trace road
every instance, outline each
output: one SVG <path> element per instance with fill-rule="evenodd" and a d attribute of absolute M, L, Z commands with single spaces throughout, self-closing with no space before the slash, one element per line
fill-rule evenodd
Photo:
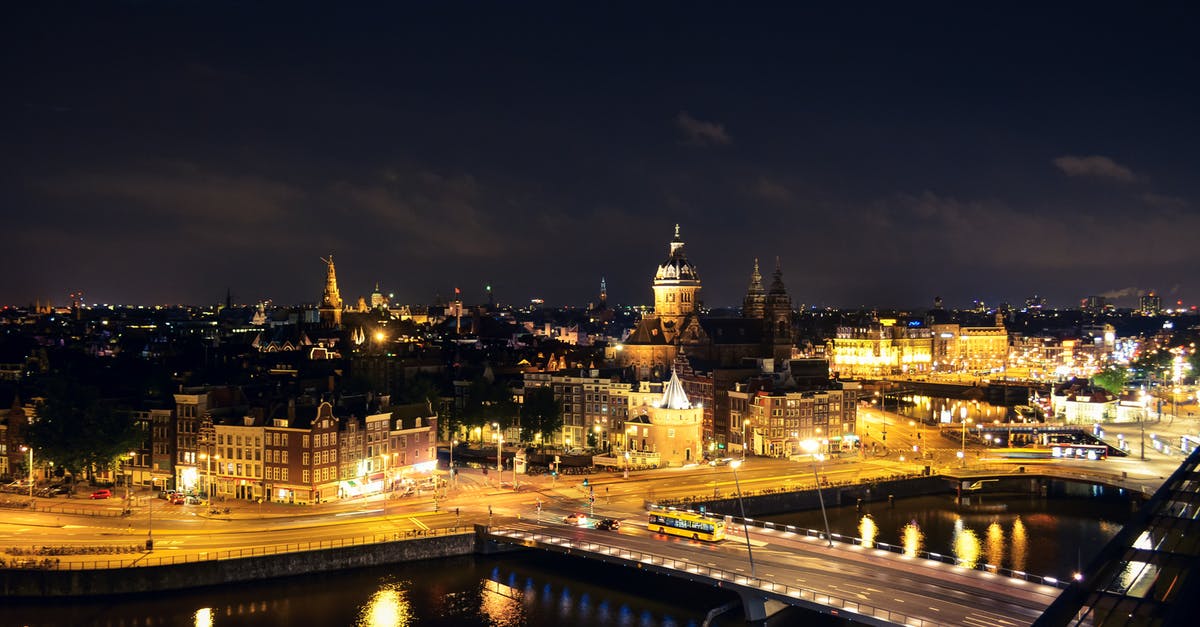
<path fill-rule="evenodd" d="M 751 530 L 755 577 L 889 610 L 941 624 L 988 626 L 1030 625 L 1059 593 L 1057 588 L 1024 582 L 938 563 L 904 558 L 895 554 L 836 544 L 834 549 L 790 533 L 765 530 Z M 617 533 L 563 526 L 526 524 L 513 527 L 525 531 L 542 531 L 587 542 L 603 543 L 629 550 L 662 555 L 694 564 L 749 576 L 751 571 L 744 538 L 736 528 L 724 542 L 709 543 L 651 534 L 640 519 L 625 520 Z"/>

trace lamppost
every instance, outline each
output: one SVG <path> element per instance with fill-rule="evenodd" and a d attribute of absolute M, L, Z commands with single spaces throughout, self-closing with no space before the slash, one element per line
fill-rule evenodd
<path fill-rule="evenodd" d="M 744 460 L 747 455 L 746 451 L 751 442 L 751 438 L 749 436 L 749 431 L 750 419 L 743 419 L 743 436 L 742 459 Z"/>
<path fill-rule="evenodd" d="M 967 415 L 967 407 L 963 406 L 960 410 L 961 438 L 960 445 L 960 451 L 957 453 L 960 460 L 960 467 L 965 467 L 965 446 L 966 430 L 968 422 Z"/>
<path fill-rule="evenodd" d="M 803 448 L 811 455 L 814 477 L 819 501 L 826 530 L 826 535 L 829 548 L 833 548 L 832 537 L 823 498 L 823 494 L 821 490 L 817 464 L 818 460 L 824 456 L 817 453 L 820 446 L 818 442 L 812 439 L 803 441 Z"/>
<path fill-rule="evenodd" d="M 454 450 L 457 445 L 457 440 L 452 438 L 449 454 L 449 459 L 451 482 L 452 487 L 456 487 L 457 479 L 457 475 L 454 464 L 453 458 Z"/>
<path fill-rule="evenodd" d="M 34 480 L 33 476 L 34 460 L 34 455 L 32 445 L 26 446 L 22 445 L 21 448 L 22 451 L 27 451 L 29 458 L 27 472 L 27 478 L 29 482 L 29 497 L 32 502 L 33 496 L 33 486 Z"/>
<path fill-rule="evenodd" d="M 743 527 L 752 577 L 757 578 L 753 558 L 751 542 L 749 536 L 744 507 L 737 471 L 743 460 L 733 460 L 730 464 L 735 480 L 735 486 L 737 490 L 739 506 L 743 523 Z"/>
<path fill-rule="evenodd" d="M 493 437 L 497 438 L 497 488 L 502 488 L 502 458 L 503 436 L 502 432 L 500 432 L 498 423 L 491 423 L 494 431 Z"/>

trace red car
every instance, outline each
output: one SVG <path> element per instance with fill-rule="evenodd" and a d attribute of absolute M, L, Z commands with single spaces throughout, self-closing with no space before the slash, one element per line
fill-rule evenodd
<path fill-rule="evenodd" d="M 172 495 L 169 500 L 171 504 L 178 505 L 184 505 L 186 498 L 182 495 L 177 493 Z"/>
<path fill-rule="evenodd" d="M 89 499 L 107 499 L 111 497 L 111 491 L 108 489 L 101 489 L 95 491 L 90 495 Z"/>

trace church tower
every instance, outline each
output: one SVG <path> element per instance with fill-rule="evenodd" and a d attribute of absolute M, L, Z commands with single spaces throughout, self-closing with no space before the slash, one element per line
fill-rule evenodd
<path fill-rule="evenodd" d="M 773 280 L 766 298 L 766 303 L 764 315 L 765 331 L 765 337 L 769 339 L 774 346 L 773 352 L 775 359 L 780 360 L 790 359 L 793 340 L 791 320 L 792 320 L 791 301 L 782 280 L 781 260 L 777 257 Z"/>
<path fill-rule="evenodd" d="M 670 341 L 676 336 L 685 318 L 695 311 L 697 299 L 701 286 L 697 270 L 687 259 L 683 241 L 680 235 L 680 226 L 675 224 L 675 238 L 670 242 L 668 258 L 658 267 L 653 284 L 655 299 L 655 314 L 661 319 L 664 333 Z"/>
<path fill-rule="evenodd" d="M 742 317 L 749 319 L 763 319 L 765 314 L 766 294 L 763 284 L 762 277 L 759 270 L 759 262 L 755 257 L 753 270 L 749 287 L 743 303 Z"/>
<path fill-rule="evenodd" d="M 321 258 L 327 265 L 327 274 L 323 297 L 319 309 L 321 321 L 326 324 L 340 326 L 343 306 L 343 302 L 338 288 L 334 263 L 331 254 L 328 259 Z"/>

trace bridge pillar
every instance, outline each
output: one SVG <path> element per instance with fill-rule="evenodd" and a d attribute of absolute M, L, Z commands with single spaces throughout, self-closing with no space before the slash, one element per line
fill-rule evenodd
<path fill-rule="evenodd" d="M 746 621 L 752 623 L 765 621 L 785 608 L 790 607 L 786 604 L 775 600 L 762 597 L 747 591 L 743 591 L 739 590 L 738 593 L 741 599 L 744 611 Z"/>

